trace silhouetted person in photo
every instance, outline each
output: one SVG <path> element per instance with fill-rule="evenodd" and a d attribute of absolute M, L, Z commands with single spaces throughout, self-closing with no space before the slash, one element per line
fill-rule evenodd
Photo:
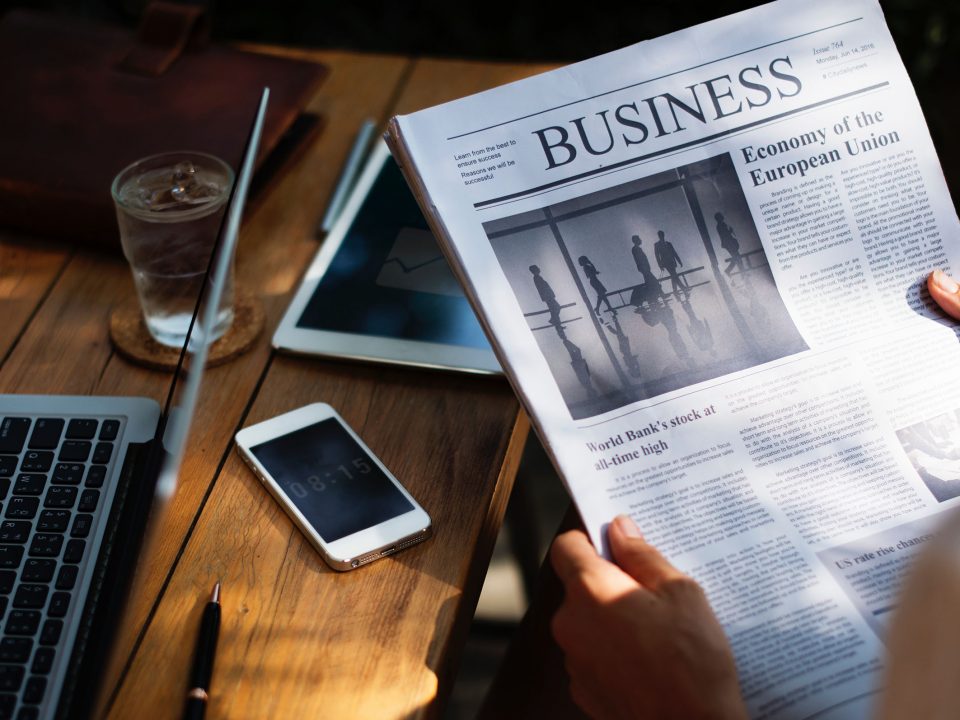
<path fill-rule="evenodd" d="M 681 301 L 681 305 L 688 317 L 688 331 L 697 347 L 702 351 L 715 354 L 714 347 L 714 339 L 708 322 L 699 318 L 696 314 L 690 302 L 688 297 L 686 301 Z"/>
<path fill-rule="evenodd" d="M 753 318 L 758 323 L 759 329 L 764 330 L 768 329 L 771 323 L 769 306 L 761 300 L 750 274 L 744 275 L 744 285 L 743 289 L 748 299 L 748 310 Z"/>
<path fill-rule="evenodd" d="M 563 328 L 558 326 L 556 330 L 570 357 L 570 364 L 578 381 L 586 391 L 589 399 L 593 400 L 598 397 L 597 391 L 593 386 L 589 367 L 579 347 L 567 338 Z"/>
<path fill-rule="evenodd" d="M 665 306 L 660 316 L 660 321 L 667 332 L 669 341 L 675 353 L 680 361 L 688 367 L 692 367 L 693 363 L 688 349 L 678 329 L 678 325 L 673 311 L 669 306 Z"/>
<path fill-rule="evenodd" d="M 594 312 L 599 316 L 601 303 L 606 303 L 608 309 L 612 312 L 615 312 L 607 298 L 607 291 L 605 287 L 598 277 L 599 272 L 586 255 L 578 257 L 578 261 L 591 286 L 597 292 L 597 300 Z"/>
<path fill-rule="evenodd" d="M 654 246 L 654 253 L 659 268 L 669 274 L 672 285 L 672 291 L 679 297 L 681 293 L 689 294 L 689 289 L 684 278 L 677 273 L 677 268 L 683 264 L 672 243 L 666 240 L 664 231 L 660 230 L 658 234 L 658 240 Z"/>
<path fill-rule="evenodd" d="M 623 330 L 616 315 L 614 315 L 611 322 L 605 325 L 605 326 L 617 339 L 619 349 L 625 365 L 630 375 L 634 377 L 640 377 L 641 373 L 638 357 L 632 351 L 629 338 Z"/>
<path fill-rule="evenodd" d="M 529 270 L 533 276 L 533 280 L 541 299 L 548 308 L 550 315 L 549 323 L 555 326 L 560 325 L 560 305 L 556 299 L 555 293 L 547 281 L 541 276 L 539 267 L 536 265 L 530 265 Z"/>
<path fill-rule="evenodd" d="M 742 272 L 743 268 L 743 261 L 739 250 L 740 246 L 739 242 L 735 235 L 733 229 L 725 221 L 722 213 L 718 212 L 714 214 L 717 222 L 716 230 L 720 240 L 720 245 L 729 255 L 725 272 L 728 276 L 735 268 Z"/>
<path fill-rule="evenodd" d="M 635 264 L 643 279 L 644 289 L 642 296 L 647 302 L 652 303 L 655 298 L 662 298 L 666 296 L 661 287 L 659 280 L 653 272 L 649 261 L 641 245 L 641 238 L 637 235 L 633 235 L 632 240 L 633 245 L 631 251 Z"/>

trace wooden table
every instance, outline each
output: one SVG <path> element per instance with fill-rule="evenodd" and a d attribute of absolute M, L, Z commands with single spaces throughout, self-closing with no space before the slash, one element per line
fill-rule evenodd
<path fill-rule="evenodd" d="M 271 51 L 325 62 L 332 71 L 310 106 L 326 117 L 326 128 L 246 216 L 238 254 L 238 282 L 262 298 L 268 327 L 251 352 L 208 373 L 179 487 L 163 522 L 162 535 L 140 567 L 111 666 L 105 670 L 102 710 L 112 718 L 179 717 L 187 679 L 187 665 L 203 605 L 215 580 L 223 581 L 223 620 L 208 717 L 384 718 L 435 715 L 451 685 L 529 426 L 505 380 L 276 355 L 268 341 L 317 245 L 313 232 L 361 121 L 406 112 L 522 77 L 546 68 L 327 52 Z M 312 401 L 331 402 L 421 502 L 434 519 L 435 536 L 429 542 L 350 574 L 332 573 L 232 450 L 232 437 L 239 428 Z M 5 322 L 0 325 L 0 392 L 143 395 L 162 400 L 170 379 L 167 374 L 135 367 L 114 353 L 106 332 L 110 308 L 134 293 L 123 258 L 100 256 L 7 233 L 0 235 L 0 296 Z"/>

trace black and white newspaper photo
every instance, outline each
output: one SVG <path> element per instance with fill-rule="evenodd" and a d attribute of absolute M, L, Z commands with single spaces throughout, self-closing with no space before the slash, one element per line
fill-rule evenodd
<path fill-rule="evenodd" d="M 496 220 L 483 225 L 573 419 L 590 417 L 681 388 L 808 349 L 781 300 L 729 154 L 725 154 L 531 212 Z"/>

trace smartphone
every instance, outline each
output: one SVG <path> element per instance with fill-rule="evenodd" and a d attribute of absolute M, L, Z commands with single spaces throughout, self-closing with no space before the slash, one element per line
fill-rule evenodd
<path fill-rule="evenodd" d="M 430 517 L 337 413 L 327 404 L 317 402 L 241 430 L 235 437 L 240 454 L 332 568 L 339 571 L 351 570 L 423 541 L 431 535 Z"/>

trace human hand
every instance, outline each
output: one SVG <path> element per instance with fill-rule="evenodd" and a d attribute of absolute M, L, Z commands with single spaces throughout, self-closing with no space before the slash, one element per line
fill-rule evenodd
<path fill-rule="evenodd" d="M 960 320 L 960 285 L 944 272 L 938 269 L 933 271 L 928 277 L 927 286 L 932 298 L 947 314 L 956 319 Z"/>
<path fill-rule="evenodd" d="M 625 720 L 673 718 L 688 720 L 747 718 L 741 698 L 733 656 L 727 640 L 699 584 L 675 568 L 643 538 L 630 517 L 618 516 L 610 526 L 608 536 L 615 565 L 600 557 L 583 532 L 576 530 L 559 535 L 551 550 L 551 561 L 565 589 L 564 601 L 552 620 L 553 634 L 564 655 L 571 682 L 570 692 L 575 703 L 594 718 Z"/>

